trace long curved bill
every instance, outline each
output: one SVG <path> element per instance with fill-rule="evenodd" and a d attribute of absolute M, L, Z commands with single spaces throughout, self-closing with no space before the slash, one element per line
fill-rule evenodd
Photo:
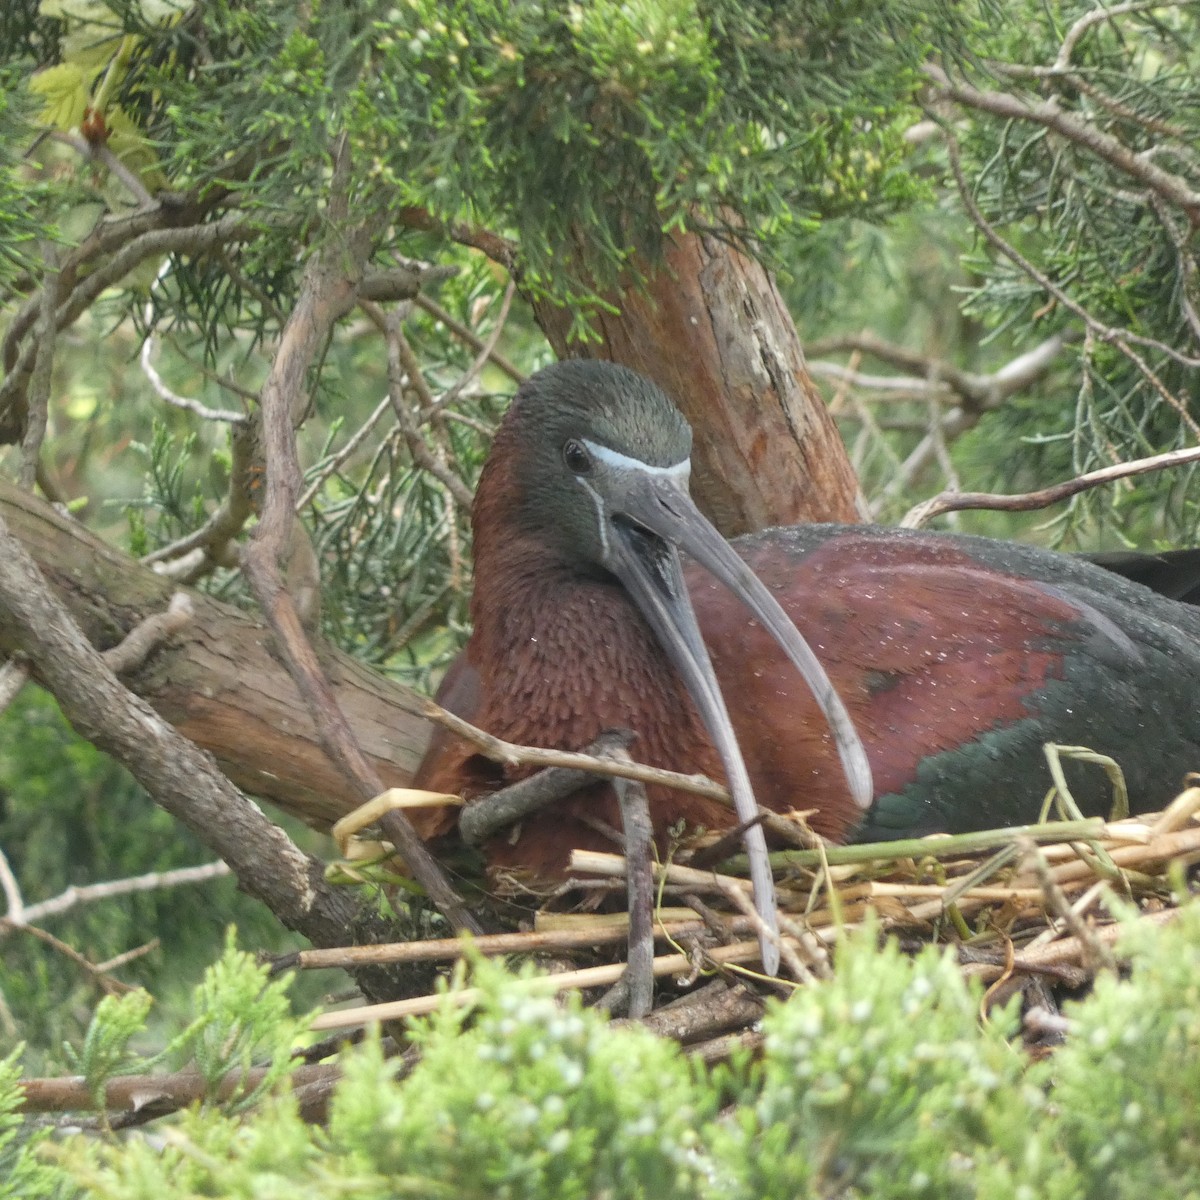
<path fill-rule="evenodd" d="M 851 794 L 859 808 L 869 808 L 873 794 L 870 768 L 865 751 L 845 707 L 815 655 L 773 596 L 692 502 L 683 479 L 671 473 L 630 471 L 620 480 L 619 498 L 609 494 L 608 564 L 629 591 L 689 689 L 723 763 L 739 820 L 748 826 L 744 837 L 756 907 L 766 926 L 778 937 L 773 877 L 762 827 L 756 821 L 758 809 L 744 762 L 683 578 L 678 551 L 682 549 L 724 583 L 769 631 L 799 671 L 830 724 Z M 775 938 L 763 937 L 764 968 L 773 974 L 778 969 L 779 955 Z"/>

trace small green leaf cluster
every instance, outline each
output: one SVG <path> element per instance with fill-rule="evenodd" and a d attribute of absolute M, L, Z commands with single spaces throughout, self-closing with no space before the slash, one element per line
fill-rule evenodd
<path fill-rule="evenodd" d="M 788 1200 L 795 1198 L 1075 1200 L 1200 1194 L 1200 1160 L 1192 1133 L 1200 1096 L 1200 906 L 1191 906 L 1171 926 L 1132 936 L 1129 976 L 1102 976 L 1090 998 L 1073 1005 L 1068 1040 L 1048 1061 L 1034 1064 L 1016 1042 L 1014 1009 L 980 1023 L 980 989 L 966 983 L 951 957 L 929 950 L 911 959 L 869 931 L 843 946 L 834 978 L 802 989 L 766 1016 L 764 1056 L 706 1074 L 677 1047 L 638 1028 L 616 1028 L 575 1000 L 555 1001 L 530 978 L 513 979 L 483 964 L 476 972 L 483 997 L 471 1012 L 451 1004 L 414 1029 L 420 1060 L 402 1079 L 375 1039 L 347 1051 L 327 1128 L 305 1125 L 285 1087 L 263 1096 L 253 1111 L 197 1105 L 149 1140 L 66 1139 L 22 1158 L 6 1134 L 15 1076 L 0 1071 L 0 1155 L 30 1171 L 47 1156 L 91 1195 L 119 1200 L 154 1194 L 325 1197 L 333 1179 L 342 1197 L 397 1196 L 579 1200 L 592 1197 Z M 200 999 L 224 1014 L 209 1027 L 231 1033 L 254 1022 L 261 1050 L 280 1063 L 296 1032 L 253 964 L 230 949 Z M 52 1195 L 48 1178 L 28 1195 Z M 222 1067 L 247 1058 L 222 1056 Z"/>
<path fill-rule="evenodd" d="M 738 1181 L 731 1194 L 744 1198 L 793 1195 L 951 1198 L 1001 1194 L 1013 1186 L 1031 1187 L 1038 1196 L 1056 1195 L 1055 1184 L 1063 1170 L 1037 1132 L 1045 1120 L 1044 1095 L 1028 1074 L 1028 1061 L 1009 1041 L 1015 1031 L 1015 1010 L 1000 1013 L 980 1026 L 978 990 L 968 986 L 951 957 L 930 947 L 911 960 L 890 941 L 877 953 L 860 942 L 840 957 L 835 978 L 818 987 L 802 989 L 763 1022 L 771 1048 L 763 1063 L 760 1083 L 736 1114 L 734 1128 L 722 1132 L 723 1159 Z"/>
<path fill-rule="evenodd" d="M 106 1081 L 130 1062 L 129 1043 L 143 1029 L 153 1001 L 148 992 L 138 989 L 121 996 L 107 996 L 98 1005 L 81 1047 L 77 1049 L 67 1044 L 64 1055 L 71 1069 L 83 1078 L 94 1100 L 99 1104 L 103 1097 Z"/>
<path fill-rule="evenodd" d="M 1053 1062 L 1054 1100 L 1064 1142 L 1083 1179 L 1085 1194 L 1093 1200 L 1136 1200 L 1148 1196 L 1200 1196 L 1200 1138 L 1196 1137 L 1200 1102 L 1200 917 L 1193 905 L 1169 932 L 1131 931 L 1125 944 L 1134 952 L 1132 983 L 1101 975 L 1090 998 L 1066 1009 L 1074 1022 L 1073 1034 Z"/>
<path fill-rule="evenodd" d="M 216 1099 L 229 1072 L 247 1072 L 254 1065 L 265 1066 L 264 1078 L 253 1090 L 237 1094 L 225 1103 L 232 1112 L 248 1106 L 288 1072 L 293 1045 L 303 1026 L 302 1019 L 292 1017 L 287 992 L 289 976 L 269 981 L 267 967 L 256 965 L 250 955 L 237 949 L 234 934 L 231 929 L 223 956 L 209 969 L 195 993 L 196 1018 L 163 1053 L 178 1063 L 192 1063 L 203 1077 L 208 1097 Z"/>
<path fill-rule="evenodd" d="M 398 1088 L 380 1087 L 391 1071 L 374 1048 L 350 1059 L 331 1122 L 331 1137 L 354 1150 L 354 1161 L 386 1176 L 427 1179 L 454 1196 L 499 1198 L 619 1196 L 694 1197 L 702 1183 L 705 1165 L 700 1143 L 700 1126 L 712 1114 L 712 1103 L 675 1047 L 637 1028 L 616 1035 L 594 1011 L 583 1010 L 575 999 L 562 1006 L 551 996 L 531 994 L 527 985 L 506 985 L 489 971 L 482 978 L 490 996 L 477 1020 L 465 1027 L 462 1014 L 448 1009 L 420 1030 L 422 1062 Z"/>
<path fill-rule="evenodd" d="M 49 1130 L 43 1129 L 28 1135 L 22 1129 L 23 1122 L 17 1111 L 20 1101 L 18 1082 L 21 1076 L 20 1047 L 0 1062 L 0 1200 L 16 1200 L 27 1197 L 66 1197 L 74 1195 L 76 1190 L 65 1171 L 42 1159 L 40 1149 L 49 1138 Z"/>

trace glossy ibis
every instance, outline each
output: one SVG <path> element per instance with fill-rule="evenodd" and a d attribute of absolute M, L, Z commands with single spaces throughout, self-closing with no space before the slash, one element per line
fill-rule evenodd
<path fill-rule="evenodd" d="M 1157 807 L 1173 795 L 1186 771 L 1200 768 L 1200 609 L 1167 599 L 1079 558 L 991 539 L 860 526 L 805 526 L 773 529 L 725 543 L 686 496 L 691 434 L 679 412 L 656 386 L 630 370 L 601 362 L 561 362 L 536 374 L 520 389 L 495 439 L 474 504 L 474 633 L 438 693 L 442 703 L 464 718 L 514 742 L 578 750 L 606 728 L 633 728 L 635 757 L 655 765 L 738 780 L 742 759 L 757 802 L 775 809 L 815 810 L 812 827 L 832 839 L 883 838 L 982 828 L 1035 819 L 1050 783 L 1042 743 L 1087 745 L 1118 760 L 1141 807 Z M 571 847 L 601 845 L 587 817 L 617 822 L 611 787 L 598 783 L 490 845 L 489 860 L 545 876 L 561 873 Z M 529 772 L 506 772 L 439 730 L 418 773 L 418 786 L 475 796 Z M 659 840 L 678 822 L 714 828 L 733 823 L 728 809 L 691 795 L 651 788 L 650 801 Z M 1086 805 L 1099 810 L 1108 788 L 1095 767 L 1070 775 Z M 449 830 L 452 813 L 423 817 L 428 837 Z M 793 623 L 828 673 L 808 662 Z M 860 758 L 855 729 L 867 751 L 874 787 Z M 737 742 L 724 733 L 723 694 Z M 680 580 L 676 547 L 691 557 Z M 707 644 L 719 689 L 704 665 Z"/>

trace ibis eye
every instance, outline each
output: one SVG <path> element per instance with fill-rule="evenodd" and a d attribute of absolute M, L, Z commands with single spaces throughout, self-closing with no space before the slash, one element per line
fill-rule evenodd
<path fill-rule="evenodd" d="M 570 470 L 577 475 L 583 475 L 589 473 L 592 467 L 591 457 L 585 447 L 579 440 L 570 439 L 564 444 L 563 451 L 564 460 Z"/>

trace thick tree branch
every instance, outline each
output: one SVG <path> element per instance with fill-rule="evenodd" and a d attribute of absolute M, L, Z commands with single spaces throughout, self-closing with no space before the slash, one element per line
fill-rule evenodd
<path fill-rule="evenodd" d="M 210 757 L 164 722 L 144 701 L 125 689 L 49 588 L 34 562 L 0 517 L 0 634 L 20 647 L 40 680 L 56 697 L 66 717 L 83 736 L 126 766 L 161 806 L 184 823 L 233 869 L 243 890 L 267 904 L 283 923 L 320 945 L 339 945 L 355 921 L 354 899 L 324 882 L 322 864 L 299 851 L 287 836 L 231 785 Z"/>
<path fill-rule="evenodd" d="M 312 256 L 304 273 L 299 296 L 280 337 L 280 344 L 262 393 L 263 447 L 266 466 L 266 493 L 254 538 L 243 553 L 243 565 L 293 677 L 310 710 L 326 752 L 366 801 L 385 789 L 382 781 L 363 753 L 335 699 L 281 575 L 281 559 L 290 541 L 301 477 L 294 429 L 308 403 L 306 376 L 336 322 L 351 306 L 383 214 L 377 214 L 372 222 L 350 228 L 342 239 L 332 239 Z M 380 823 L 416 880 L 456 930 L 481 930 L 403 813 L 393 810 Z M 331 217 L 346 219 L 344 185 L 348 164 L 344 145 L 336 161 Z"/>
<path fill-rule="evenodd" d="M 186 591 L 194 613 L 187 625 L 123 682 L 190 739 L 215 755 L 223 772 L 243 790 L 266 799 L 315 826 L 326 828 L 361 803 L 361 795 L 323 753 L 312 719 L 285 668 L 271 654 L 269 632 L 258 618 L 196 591 Z M 167 609 L 176 585 L 109 546 L 38 497 L 0 479 L 0 514 L 36 561 L 89 640 L 100 647 L 114 647 L 143 620 Z M 341 707 L 351 721 L 372 764 L 388 786 L 406 786 L 424 750 L 429 727 L 417 714 L 427 701 L 331 647 L 322 644 L 319 653 Z M 14 640 L 0 627 L 0 651 L 15 651 Z"/>

